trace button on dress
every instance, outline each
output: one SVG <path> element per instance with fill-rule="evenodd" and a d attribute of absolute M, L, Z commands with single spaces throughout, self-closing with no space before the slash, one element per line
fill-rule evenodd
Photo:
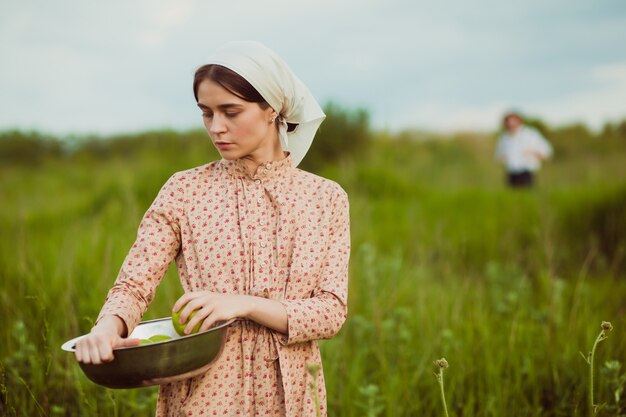
<path fill-rule="evenodd" d="M 209 291 L 227 294 L 246 294 L 278 300 L 285 306 L 288 318 L 288 334 L 283 334 L 247 320 L 239 320 L 229 326 L 222 354 L 204 375 L 160 386 L 156 416 L 316 416 L 306 364 L 321 362 L 317 340 L 334 337 L 344 323 L 347 313 L 347 292 L 350 243 L 348 199 L 345 192 L 334 182 L 293 167 L 289 156 L 282 160 L 262 164 L 251 176 L 242 160 L 222 160 L 174 174 L 165 184 L 140 223 L 137 238 L 126 258 L 98 318 L 110 314 L 120 316 L 131 333 L 141 319 L 170 263 L 175 260 L 183 289 L 187 291 Z M 323 372 L 319 373 L 318 391 L 323 415 L 327 414 Z"/>

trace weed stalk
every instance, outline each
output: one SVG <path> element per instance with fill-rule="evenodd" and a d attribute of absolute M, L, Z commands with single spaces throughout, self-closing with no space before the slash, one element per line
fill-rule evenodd
<path fill-rule="evenodd" d="M 449 364 L 445 358 L 441 358 L 441 359 L 434 361 L 434 366 L 438 369 L 435 375 L 439 384 L 440 389 L 440 393 L 444 411 L 444 416 L 449 417 L 445 397 L 444 385 L 443 374 L 444 369 L 448 368 Z"/>
<path fill-rule="evenodd" d="M 312 378 L 312 383 L 311 381 L 310 386 L 314 401 L 315 404 L 316 414 L 317 417 L 321 417 L 321 411 L 319 398 L 318 391 L 318 375 L 322 365 L 315 363 L 311 363 L 306 366 L 307 371 Z"/>
<path fill-rule="evenodd" d="M 589 366 L 589 391 L 588 395 L 589 397 L 589 401 L 590 415 L 595 415 L 597 412 L 599 406 L 594 403 L 594 361 L 595 351 L 598 344 L 602 341 L 608 338 L 608 333 L 614 328 L 610 322 L 603 321 L 601 324 L 601 331 L 597 337 L 590 352 L 586 357 L 581 353 L 581 354 Z"/>

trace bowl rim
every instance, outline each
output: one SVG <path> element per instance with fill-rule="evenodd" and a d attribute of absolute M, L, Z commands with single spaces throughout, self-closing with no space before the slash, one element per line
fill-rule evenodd
<path fill-rule="evenodd" d="M 113 349 L 114 351 L 134 349 L 162 344 L 171 343 L 181 340 L 188 339 L 200 336 L 204 334 L 218 330 L 228 326 L 237 320 L 234 318 L 229 320 L 223 321 L 219 324 L 212 327 L 204 331 L 166 340 L 154 342 L 144 345 L 118 347 Z M 84 334 L 71 339 L 62 344 L 61 349 L 67 352 L 75 352 L 75 346 L 77 342 L 89 334 Z M 172 317 L 165 317 L 139 322 L 136 327 L 145 324 L 164 321 L 171 321 Z"/>

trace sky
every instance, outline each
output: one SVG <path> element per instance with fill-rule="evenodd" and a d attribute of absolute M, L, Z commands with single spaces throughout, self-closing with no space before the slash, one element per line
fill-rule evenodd
<path fill-rule="evenodd" d="M 203 127 L 191 88 L 193 73 L 217 47 L 231 40 L 259 40 L 279 53 L 322 104 L 332 101 L 348 108 L 363 108 L 369 111 L 373 128 L 393 130 L 418 129 L 446 132 L 466 130 L 497 130 L 502 113 L 512 109 L 554 124 L 584 123 L 594 128 L 626 118 L 626 0 L 529 0 L 523 1 L 467 0 L 333 0 L 299 1 L 273 0 L 134 0 L 97 2 L 86 0 L 0 0 L 0 129 L 34 129 L 57 134 L 107 134 L 165 128 L 184 129 Z"/>

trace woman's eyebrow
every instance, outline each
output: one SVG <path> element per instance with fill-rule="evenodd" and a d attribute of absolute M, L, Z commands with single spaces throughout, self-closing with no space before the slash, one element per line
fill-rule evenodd
<path fill-rule="evenodd" d="M 241 108 L 244 106 L 243 105 L 236 103 L 225 103 L 217 106 L 218 109 L 222 110 L 226 110 L 234 108 Z M 209 110 L 211 109 L 207 106 L 201 103 L 197 103 L 198 107 L 204 110 Z"/>
<path fill-rule="evenodd" d="M 243 105 L 235 103 L 225 103 L 217 106 L 218 108 L 222 110 L 226 110 L 234 108 L 242 108 L 243 106 Z"/>

